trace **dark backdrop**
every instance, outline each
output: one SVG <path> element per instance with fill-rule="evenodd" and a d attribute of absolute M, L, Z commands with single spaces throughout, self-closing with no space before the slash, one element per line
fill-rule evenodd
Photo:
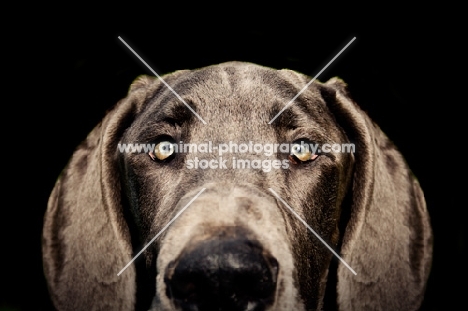
<path fill-rule="evenodd" d="M 2 240 L 0 310 L 47 310 L 51 308 L 43 275 L 40 248 L 42 223 L 48 197 L 57 177 L 78 144 L 116 102 L 125 95 L 132 80 L 141 74 L 152 74 L 116 37 L 122 36 L 160 75 L 180 69 L 192 69 L 230 60 L 247 61 L 280 69 L 289 68 L 313 76 L 343 47 L 355 36 L 355 42 L 318 78 L 323 81 L 337 75 L 346 81 L 355 100 L 380 126 L 400 149 L 424 189 L 434 231 L 435 242 L 433 267 L 426 295 L 425 310 L 459 310 L 466 293 L 466 221 L 463 217 L 465 172 L 462 134 L 464 119 L 461 111 L 463 86 L 452 73 L 461 67 L 462 41 L 461 23 L 456 17 L 457 9 L 397 6 L 389 7 L 344 7 L 336 3 L 323 8 L 316 5 L 273 4 L 257 9 L 247 6 L 214 5 L 203 10 L 197 5 L 151 6 L 126 3 L 126 7 L 97 12 L 94 7 L 30 7 L 31 17 L 19 14 L 15 23 L 5 28 L 13 36 L 3 49 L 12 52 L 12 57 L 3 58 L 4 66 L 14 65 L 15 70 L 4 90 L 3 134 L 5 146 L 2 153 L 6 182 L 0 223 Z"/>

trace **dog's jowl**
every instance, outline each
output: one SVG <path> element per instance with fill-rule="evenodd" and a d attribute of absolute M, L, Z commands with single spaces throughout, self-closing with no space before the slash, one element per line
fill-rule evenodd
<path fill-rule="evenodd" d="M 172 89 L 155 77 L 142 76 L 135 80 L 128 93 L 102 120 L 75 151 L 51 193 L 43 229 L 43 253 L 44 269 L 53 303 L 58 310 L 206 310 L 254 311 L 269 310 L 418 310 L 423 300 L 432 257 L 432 233 L 423 193 L 401 154 L 380 129 L 355 103 L 342 80 L 334 78 L 324 83 L 314 82 L 302 91 L 311 78 L 290 70 L 277 70 L 248 63 L 230 62 L 194 70 L 178 71 L 161 77 Z M 282 108 L 301 92 L 287 110 Z"/>

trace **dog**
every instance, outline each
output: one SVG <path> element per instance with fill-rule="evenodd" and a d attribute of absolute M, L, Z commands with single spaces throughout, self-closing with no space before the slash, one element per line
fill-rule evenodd
<path fill-rule="evenodd" d="M 111 109 L 76 150 L 52 189 L 44 219 L 42 244 L 44 271 L 52 301 L 58 310 L 289 310 L 418 310 L 422 303 L 432 260 L 432 230 L 422 190 L 399 151 L 381 130 L 353 100 L 344 81 L 334 77 L 323 84 L 293 70 L 278 70 L 250 63 L 229 62 L 193 70 L 176 71 L 160 78 L 140 76 L 131 85 L 127 96 Z M 345 145 L 355 147 L 349 153 L 334 147 Z M 131 144 L 142 144 L 149 149 L 131 150 Z M 197 152 L 183 149 L 190 144 L 199 146 Z"/>

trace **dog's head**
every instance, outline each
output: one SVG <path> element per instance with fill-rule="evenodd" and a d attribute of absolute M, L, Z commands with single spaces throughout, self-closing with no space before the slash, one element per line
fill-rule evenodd
<path fill-rule="evenodd" d="M 123 311 L 153 305 L 154 310 L 316 310 L 322 308 L 327 291 L 341 310 L 370 309 L 414 310 L 421 303 L 429 270 L 431 254 L 431 233 L 422 193 L 400 154 L 380 130 L 351 100 L 342 81 L 338 79 L 307 85 L 310 78 L 290 70 L 275 70 L 251 64 L 232 62 L 190 71 L 179 71 L 162 77 L 167 85 L 156 78 L 140 77 L 131 85 L 129 93 L 103 120 L 76 151 L 51 195 L 44 228 L 44 256 L 45 270 L 54 303 L 59 309 L 104 308 Z M 294 98 L 293 104 L 283 109 Z"/>

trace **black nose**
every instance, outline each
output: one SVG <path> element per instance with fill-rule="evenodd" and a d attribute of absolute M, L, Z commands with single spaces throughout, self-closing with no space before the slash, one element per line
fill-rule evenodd
<path fill-rule="evenodd" d="M 166 273 L 165 280 L 167 288 L 167 294 L 173 301 L 175 305 L 183 310 L 198 311 L 224 310 L 229 311 L 258 311 L 263 310 L 274 301 L 278 268 L 277 260 L 270 255 L 265 253 L 259 243 L 250 240 L 230 239 L 222 238 L 202 242 L 182 255 L 177 261 L 170 264 Z"/>

